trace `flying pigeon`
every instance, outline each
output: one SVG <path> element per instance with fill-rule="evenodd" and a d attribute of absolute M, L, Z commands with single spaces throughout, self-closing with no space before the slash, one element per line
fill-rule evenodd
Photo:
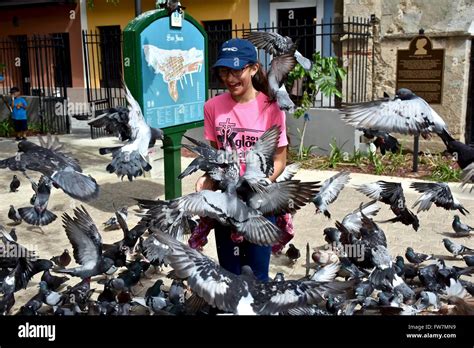
<path fill-rule="evenodd" d="M 362 227 L 362 213 L 370 218 L 375 217 L 378 213 L 380 209 L 376 204 L 375 200 L 369 202 L 364 204 L 360 207 L 356 209 L 352 212 L 346 215 L 343 219 L 341 223 L 349 232 L 358 235 L 361 227 Z"/>
<path fill-rule="evenodd" d="M 468 225 L 463 223 L 460 221 L 460 217 L 457 215 L 455 215 L 452 223 L 452 227 L 456 234 L 462 236 L 469 235 L 470 231 L 474 231 L 474 228 Z"/>
<path fill-rule="evenodd" d="M 10 192 L 17 192 L 19 187 L 20 187 L 21 182 L 20 181 L 17 177 L 18 176 L 14 175 L 12 180 L 10 184 Z"/>
<path fill-rule="evenodd" d="M 104 230 L 108 231 L 117 230 L 121 227 L 116 216 L 119 215 L 121 216 L 125 223 L 128 215 L 128 208 L 129 207 L 125 206 L 115 212 L 115 215 L 110 218 L 105 222 L 103 223 L 104 229 Z"/>
<path fill-rule="evenodd" d="M 130 181 L 146 172 L 151 170 L 151 166 L 146 160 L 149 148 L 155 145 L 157 139 L 163 140 L 163 132 L 159 129 L 152 128 L 147 125 L 138 102 L 134 99 L 128 88 L 124 84 L 125 94 L 128 104 L 128 115 L 122 108 L 117 112 L 115 108 L 111 113 L 105 113 L 88 122 L 93 127 L 100 127 L 104 126 L 118 133 L 123 141 L 128 141 L 125 145 L 116 147 L 102 148 L 98 150 L 101 155 L 112 153 L 112 161 L 105 169 L 110 173 L 116 173 L 118 177 L 122 178 L 126 176 Z"/>
<path fill-rule="evenodd" d="M 445 238 L 442 240 L 445 247 L 449 252 L 455 256 L 467 254 L 474 254 L 474 250 L 463 245 L 453 242 L 447 238 Z"/>
<path fill-rule="evenodd" d="M 70 217 L 68 213 L 63 213 L 63 225 L 67 236 L 73 248 L 73 255 L 76 262 L 79 266 L 69 269 L 63 268 L 55 269 L 56 272 L 69 274 L 83 278 L 87 278 L 107 272 L 114 266 L 114 261 L 108 258 L 102 256 L 102 239 L 96 226 L 91 217 L 84 207 L 74 209 L 74 218 Z"/>
<path fill-rule="evenodd" d="M 189 286 L 193 292 L 204 298 L 207 303 L 221 310 L 239 315 L 253 315 L 258 314 L 265 315 L 285 312 L 294 307 L 321 303 L 330 294 L 340 294 L 354 285 L 350 282 L 337 282 L 295 281 L 297 280 L 261 282 L 257 280 L 248 266 L 243 266 L 241 275 L 236 275 L 225 270 L 203 254 L 178 241 L 169 235 L 161 233 L 155 233 L 155 237 L 162 243 L 170 246 L 170 252 L 166 258 L 178 277 L 186 280 Z"/>
<path fill-rule="evenodd" d="M 287 36 L 283 36 L 275 32 L 251 31 L 244 34 L 244 38 L 250 41 L 254 45 L 258 48 L 264 50 L 268 53 L 274 56 L 279 56 L 290 53 L 294 52 L 293 53 L 298 63 L 306 70 L 311 70 L 312 66 L 312 61 L 305 57 L 299 52 L 297 50 L 293 52 L 294 47 L 297 45 L 291 38 Z"/>
<path fill-rule="evenodd" d="M 417 231 L 419 227 L 419 220 L 417 216 L 407 208 L 402 186 L 400 183 L 389 182 L 385 181 L 377 181 L 376 183 L 364 184 L 358 187 L 357 190 L 371 198 L 382 202 L 390 206 L 391 210 L 397 217 L 387 220 L 387 222 L 395 222 L 399 221 L 406 225 L 412 225 L 414 230 Z"/>
<path fill-rule="evenodd" d="M 432 255 L 428 255 L 421 253 L 415 253 L 413 249 L 414 248 L 408 247 L 406 250 L 405 256 L 407 260 L 411 263 L 415 264 L 419 264 L 423 262 L 432 258 L 433 257 Z"/>
<path fill-rule="evenodd" d="M 444 121 L 430 106 L 426 101 L 416 95 L 411 90 L 404 88 L 398 90 L 394 99 L 385 98 L 381 100 L 374 101 L 358 104 L 348 105 L 342 108 L 340 112 L 344 114 L 343 120 L 350 125 L 359 128 L 404 134 L 428 136 L 432 132 L 440 134 L 446 129 L 446 125 Z"/>
<path fill-rule="evenodd" d="M 267 75 L 268 79 L 269 93 L 270 101 L 276 100 L 281 110 L 285 110 L 290 112 L 294 112 L 295 105 L 289 96 L 285 86 L 285 82 L 290 72 L 296 65 L 296 60 L 293 53 L 289 53 L 274 57 L 271 62 L 269 70 Z"/>
<path fill-rule="evenodd" d="M 53 213 L 47 209 L 48 204 L 51 191 L 51 187 L 52 183 L 46 176 L 42 176 L 39 181 L 37 185 L 33 182 L 36 187 L 35 188 L 36 195 L 35 200 L 33 207 L 27 207 L 19 208 L 18 211 L 23 220 L 29 224 L 37 226 L 44 226 L 49 224 L 56 220 L 57 216 Z"/>
<path fill-rule="evenodd" d="M 470 212 L 455 198 L 454 198 L 449 187 L 447 183 L 431 183 L 415 182 L 410 185 L 410 187 L 421 193 L 423 193 L 414 204 L 412 208 L 419 205 L 417 212 L 429 210 L 433 202 L 437 207 L 442 207 L 447 210 L 458 210 L 464 215 Z"/>
<path fill-rule="evenodd" d="M 331 218 L 331 215 L 327 208 L 329 204 L 334 202 L 344 187 L 350 179 L 350 173 L 346 171 L 342 171 L 324 181 L 320 190 L 318 194 L 314 197 L 312 201 L 316 208 L 316 213 L 323 213 L 326 217 Z"/>
<path fill-rule="evenodd" d="M 62 147 L 59 143 L 57 137 L 53 140 L 50 134 L 46 141 L 39 136 L 40 146 L 26 140 L 18 142 L 18 153 L 14 156 L 0 161 L 0 168 L 8 168 L 14 171 L 20 171 L 24 172 L 27 170 L 38 171 L 50 179 L 55 187 L 59 187 L 67 194 L 71 197 L 83 201 L 89 201 L 98 197 L 99 191 L 99 186 L 95 179 L 82 173 L 82 170 L 78 162 L 61 151 Z"/>

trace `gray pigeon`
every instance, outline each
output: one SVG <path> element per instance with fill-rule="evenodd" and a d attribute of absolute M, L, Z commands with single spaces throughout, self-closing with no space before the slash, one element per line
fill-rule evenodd
<path fill-rule="evenodd" d="M 346 171 L 342 171 L 324 181 L 321 188 L 319 193 L 313 198 L 313 202 L 316 208 L 316 213 L 323 213 L 326 217 L 331 218 L 331 214 L 327 209 L 329 204 L 334 202 L 344 187 L 350 179 L 350 173 Z"/>
<path fill-rule="evenodd" d="M 268 74 L 269 96 L 271 101 L 276 100 L 281 110 L 285 110 L 290 112 L 294 112 L 295 105 L 289 96 L 285 86 L 285 82 L 291 70 L 295 67 L 296 63 L 295 56 L 291 53 L 274 57 L 271 62 Z"/>
<path fill-rule="evenodd" d="M 125 96 L 129 105 L 128 110 L 128 117 L 115 118 L 106 113 L 90 121 L 88 124 L 94 127 L 101 127 L 111 122 L 126 122 L 126 126 L 121 125 L 119 133 L 122 138 L 128 142 L 122 146 L 98 149 L 100 154 L 112 153 L 113 160 L 105 169 L 110 173 L 116 173 L 117 176 L 122 178 L 126 176 L 130 181 L 146 172 L 151 170 L 151 166 L 147 161 L 148 149 L 154 146 L 157 139 L 163 140 L 163 132 L 158 129 L 152 128 L 146 123 L 139 104 L 133 97 L 127 86 L 124 85 L 125 92 Z"/>
<path fill-rule="evenodd" d="M 96 226 L 89 214 L 84 207 L 74 209 L 75 218 L 71 218 L 67 213 L 63 213 L 63 227 L 65 228 L 66 234 L 73 248 L 73 255 L 76 262 L 79 266 L 67 269 L 55 269 L 56 272 L 65 273 L 80 277 L 83 279 L 108 272 L 114 265 L 114 260 L 102 256 L 102 239 Z"/>
<path fill-rule="evenodd" d="M 363 214 L 370 218 L 375 217 L 378 213 L 380 209 L 375 203 L 377 201 L 371 201 L 364 204 L 360 207 L 356 209 L 352 212 L 346 215 L 343 219 L 341 223 L 349 232 L 358 235 L 360 230 L 362 226 L 362 214 Z"/>
<path fill-rule="evenodd" d="M 19 187 L 20 187 L 21 182 L 20 181 L 16 175 L 14 175 L 12 180 L 10 184 L 10 192 L 17 192 Z"/>
<path fill-rule="evenodd" d="M 404 134 L 417 135 L 428 137 L 430 132 L 442 133 L 446 126 L 445 122 L 427 102 L 406 88 L 402 88 L 398 90 L 394 99 L 385 98 L 381 100 L 349 105 L 345 106 L 340 110 L 343 115 L 343 120 L 350 125 L 359 128 Z"/>
<path fill-rule="evenodd" d="M 419 205 L 417 212 L 424 211 L 428 211 L 433 203 L 438 207 L 442 207 L 447 210 L 458 210 L 464 215 L 469 212 L 452 194 L 448 184 L 442 182 L 434 183 L 415 182 L 410 185 L 410 187 L 423 194 L 417 200 L 414 204 L 412 208 Z"/>
<path fill-rule="evenodd" d="M 457 215 L 455 215 L 452 223 L 452 227 L 454 231 L 455 231 L 457 235 L 464 236 L 469 235 L 470 231 L 474 231 L 474 228 L 468 225 L 463 223 L 460 221 L 460 217 Z"/>
<path fill-rule="evenodd" d="M 18 211 L 23 220 L 29 224 L 37 226 L 43 226 L 47 225 L 56 220 L 57 216 L 53 213 L 47 209 L 48 204 L 51 191 L 51 187 L 52 183 L 46 176 L 42 176 L 39 181 L 38 185 L 35 184 L 35 189 L 36 195 L 33 207 L 27 207 L 19 208 Z"/>
<path fill-rule="evenodd" d="M 170 247 L 170 253 L 166 258 L 178 278 L 185 279 L 192 291 L 203 298 L 209 304 L 221 310 L 239 315 L 253 315 L 257 314 L 266 315 L 284 312 L 296 307 L 321 303 L 330 294 L 341 294 L 353 286 L 353 282 L 336 282 L 296 281 L 298 280 L 261 282 L 257 280 L 248 266 L 243 266 L 241 275 L 236 275 L 225 270 L 210 259 L 204 255 L 166 234 L 160 233 L 155 233 L 155 237 L 162 243 Z"/>
<path fill-rule="evenodd" d="M 73 198 L 83 201 L 89 201 L 98 197 L 99 191 L 99 186 L 93 178 L 82 173 L 82 169 L 77 161 L 59 150 L 63 149 L 59 142 L 57 137 L 53 140 L 49 134 L 46 142 L 41 136 L 39 139 L 41 146 L 35 144 L 26 140 L 18 142 L 18 153 L 14 156 L 0 161 L 0 168 L 8 168 L 11 170 L 24 172 L 27 170 L 38 171 L 50 179 L 55 187 L 59 187 L 67 194 Z"/>
<path fill-rule="evenodd" d="M 20 224 L 22 221 L 21 215 L 18 212 L 14 207 L 15 206 L 11 205 L 10 206 L 8 214 L 8 218 L 14 222 L 16 223 L 14 224 Z"/>
<path fill-rule="evenodd" d="M 441 241 L 443 241 L 445 247 L 449 252 L 455 256 L 467 254 L 474 254 L 474 250 L 463 245 L 453 242 L 447 238 L 445 238 Z"/>
<path fill-rule="evenodd" d="M 299 51 L 292 51 L 296 45 L 290 37 L 281 35 L 276 32 L 252 31 L 244 34 L 244 38 L 252 42 L 257 48 L 265 50 L 266 52 L 275 56 L 279 56 L 293 52 L 294 55 L 298 63 L 306 70 L 311 70 L 312 66 L 312 62 L 307 58 L 303 56 Z"/>

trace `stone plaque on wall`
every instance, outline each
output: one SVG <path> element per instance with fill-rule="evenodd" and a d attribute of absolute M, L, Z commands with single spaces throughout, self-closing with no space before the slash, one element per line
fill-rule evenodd
<path fill-rule="evenodd" d="M 397 50 L 397 57 L 396 89 L 403 88 L 407 88 L 411 90 L 429 103 L 436 104 L 441 104 L 442 100 L 443 73 L 444 61 L 444 49 L 433 49 L 431 40 L 423 34 L 414 38 L 410 43 L 408 50 Z"/>

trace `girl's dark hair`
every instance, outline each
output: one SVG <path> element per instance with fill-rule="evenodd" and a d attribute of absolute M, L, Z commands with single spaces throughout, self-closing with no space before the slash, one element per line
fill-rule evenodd
<path fill-rule="evenodd" d="M 268 81 L 266 73 L 263 68 L 261 63 L 259 63 L 259 67 L 256 74 L 252 77 L 252 83 L 254 87 L 257 91 L 261 92 L 268 96 L 270 96 L 269 87 Z"/>

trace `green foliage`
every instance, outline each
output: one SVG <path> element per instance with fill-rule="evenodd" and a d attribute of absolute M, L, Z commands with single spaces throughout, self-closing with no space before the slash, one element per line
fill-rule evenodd
<path fill-rule="evenodd" d="M 362 164 L 362 160 L 364 156 L 363 155 L 360 150 L 354 148 L 354 150 L 352 156 L 351 156 L 349 161 L 357 166 L 359 166 Z"/>
<path fill-rule="evenodd" d="M 453 162 L 452 161 L 441 156 L 434 156 L 432 159 L 432 163 L 434 167 L 431 174 L 430 179 L 434 181 L 441 181 L 445 182 L 450 181 L 460 181 L 461 169 L 453 168 L 452 166 Z"/>
<path fill-rule="evenodd" d="M 10 118 L 7 118 L 1 122 L 0 123 L 0 134 L 5 137 L 8 137 L 14 134 L 14 130 L 12 122 Z"/>
<path fill-rule="evenodd" d="M 287 86 L 292 86 L 296 80 L 303 79 L 303 95 L 293 115 L 295 118 L 299 118 L 304 115 L 307 110 L 313 105 L 314 100 L 319 92 L 320 92 L 329 97 L 334 95 L 341 97 L 342 93 L 337 87 L 338 81 L 343 79 L 346 75 L 346 70 L 338 66 L 338 58 L 334 57 L 321 57 L 320 52 L 315 52 L 313 56 L 313 65 L 310 71 L 306 71 L 299 63 L 290 73 L 287 82 Z"/>
<path fill-rule="evenodd" d="M 343 152 L 342 148 L 345 144 L 347 141 L 340 146 L 337 143 L 335 138 L 333 138 L 330 144 L 329 143 L 331 150 L 328 160 L 328 166 L 331 168 L 336 168 L 337 164 L 338 164 L 347 160 L 347 157 L 345 152 Z"/>

